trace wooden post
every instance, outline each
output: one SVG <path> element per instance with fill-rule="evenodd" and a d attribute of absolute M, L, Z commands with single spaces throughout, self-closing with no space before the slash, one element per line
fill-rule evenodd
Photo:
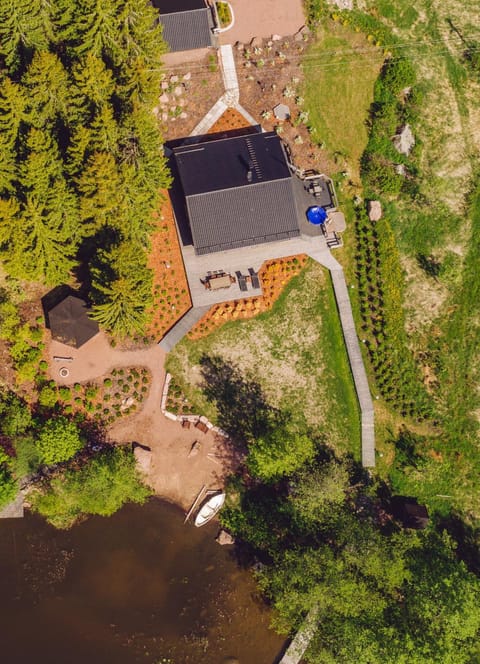
<path fill-rule="evenodd" d="M 195 500 L 188 512 L 185 518 L 184 523 L 185 525 L 195 508 L 199 500 L 203 494 L 206 488 L 206 487 L 205 483 L 202 487 Z"/>

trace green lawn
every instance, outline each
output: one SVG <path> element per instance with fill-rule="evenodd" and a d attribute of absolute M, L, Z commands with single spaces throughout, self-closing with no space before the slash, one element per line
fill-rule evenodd
<path fill-rule="evenodd" d="M 185 339 L 169 354 L 167 368 L 184 390 L 185 394 L 201 413 L 215 419 L 215 408 L 207 403 L 199 386 L 201 382 L 199 363 L 201 356 L 219 356 L 226 362 L 237 366 L 245 376 L 260 383 L 270 404 L 283 409 L 298 410 L 304 415 L 308 425 L 325 436 L 326 441 L 340 453 L 350 452 L 360 459 L 360 436 L 358 407 L 332 288 L 328 272 L 312 261 L 300 275 L 291 281 L 271 311 L 250 320 L 229 323 L 202 340 L 194 342 Z"/>
<path fill-rule="evenodd" d="M 350 171 L 350 177 L 355 181 L 359 181 L 359 161 L 367 143 L 367 129 L 366 122 L 370 105 L 373 99 L 373 86 L 384 58 L 381 49 L 375 48 L 363 35 L 332 21 L 328 25 L 330 30 L 320 29 L 318 38 L 306 54 L 303 65 L 305 76 L 305 105 L 309 112 L 310 124 L 315 130 L 314 136 L 317 141 L 323 143 L 342 171 L 346 160 Z"/>

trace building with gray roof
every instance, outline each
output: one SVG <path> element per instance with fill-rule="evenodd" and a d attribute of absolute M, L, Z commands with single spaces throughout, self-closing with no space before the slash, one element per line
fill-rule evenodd
<path fill-rule="evenodd" d="M 214 24 L 212 9 L 206 4 L 205 0 L 153 0 L 152 3 L 160 12 L 159 20 L 163 28 L 163 37 L 169 48 L 170 52 L 193 50 L 212 46 L 212 39 Z"/>
<path fill-rule="evenodd" d="M 183 192 L 195 254 L 201 255 L 281 240 L 286 240 L 300 235 L 291 173 L 282 143 L 275 132 L 270 132 L 222 138 L 173 148 L 174 161 Z"/>

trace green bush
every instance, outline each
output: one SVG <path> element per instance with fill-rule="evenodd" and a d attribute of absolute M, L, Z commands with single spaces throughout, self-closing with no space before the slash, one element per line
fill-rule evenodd
<path fill-rule="evenodd" d="M 35 492 L 31 497 L 33 509 L 39 512 L 52 524 L 58 528 L 68 528 L 83 514 L 110 516 L 126 502 L 143 503 L 152 492 L 142 482 L 137 470 L 133 453 L 125 448 L 115 448 L 101 453 L 78 470 L 67 470 L 62 477 L 54 478 L 44 492 Z"/>
<path fill-rule="evenodd" d="M 39 393 L 38 400 L 40 405 L 48 408 L 52 408 L 56 405 L 58 398 L 58 394 L 57 389 L 48 384 L 41 388 Z"/>
<path fill-rule="evenodd" d="M 14 474 L 17 479 L 20 479 L 32 473 L 36 472 L 41 464 L 41 459 L 40 454 L 35 442 L 33 435 L 17 437 L 14 444 L 15 452 L 15 457 L 12 463 L 12 469 Z"/>
<path fill-rule="evenodd" d="M 70 421 L 64 417 L 58 417 L 53 420 L 49 420 L 42 426 L 36 443 L 42 462 L 46 464 L 53 464 L 65 461 L 74 456 L 83 446 L 84 442 L 75 423 Z"/>
<path fill-rule="evenodd" d="M 1 465 L 0 468 L 0 508 L 6 505 L 15 499 L 18 489 L 17 483 L 11 473 L 5 465 Z"/>
<path fill-rule="evenodd" d="M 104 387 L 108 388 L 112 386 L 112 380 L 109 378 L 105 378 L 103 382 Z"/>

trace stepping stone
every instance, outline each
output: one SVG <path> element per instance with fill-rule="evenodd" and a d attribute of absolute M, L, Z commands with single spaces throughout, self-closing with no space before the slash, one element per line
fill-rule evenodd
<path fill-rule="evenodd" d="M 168 95 L 164 93 L 159 98 L 160 103 L 163 105 L 163 104 L 167 104 L 169 101 L 169 97 Z"/>
<path fill-rule="evenodd" d="M 180 86 L 176 86 L 173 92 L 175 96 L 180 96 L 183 94 L 184 90 L 183 86 L 179 85 Z"/>
<path fill-rule="evenodd" d="M 184 82 L 185 81 L 189 81 L 191 78 L 191 72 L 187 72 L 183 77 Z"/>

